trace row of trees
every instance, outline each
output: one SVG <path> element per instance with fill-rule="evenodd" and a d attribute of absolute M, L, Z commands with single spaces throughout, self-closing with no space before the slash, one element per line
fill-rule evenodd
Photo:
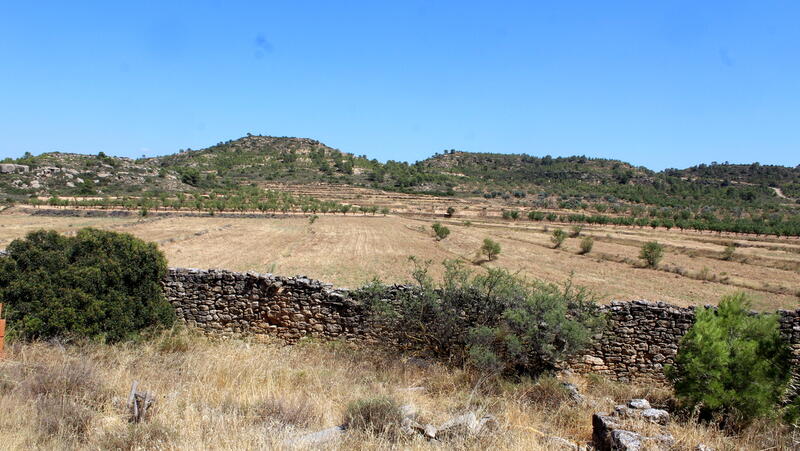
<path fill-rule="evenodd" d="M 159 196 L 123 197 L 61 198 L 55 195 L 47 200 L 32 199 L 28 202 L 35 206 L 41 206 L 83 208 L 122 208 L 128 210 L 138 210 L 147 215 L 148 211 L 167 210 L 205 212 L 210 213 L 235 212 L 286 213 L 291 212 L 316 213 L 340 213 L 387 214 L 391 211 L 385 207 L 343 204 L 331 201 L 323 201 L 307 196 L 295 196 L 288 193 L 268 190 L 260 190 L 256 193 L 231 192 L 226 194 L 179 194 L 175 197 L 169 197 L 165 194 Z"/>
<path fill-rule="evenodd" d="M 553 212 L 529 211 L 526 216 L 533 221 L 556 221 L 580 224 L 589 224 L 646 227 L 656 228 L 661 227 L 669 229 L 678 228 L 682 231 L 687 230 L 706 231 L 763 235 L 786 236 L 800 236 L 800 216 L 788 216 L 740 218 L 735 219 L 730 217 L 718 218 L 712 215 L 701 216 L 694 219 L 650 218 L 629 216 L 591 215 L 576 213 L 559 215 Z M 521 216 L 520 212 L 512 210 L 501 213 L 504 219 L 515 220 Z"/>

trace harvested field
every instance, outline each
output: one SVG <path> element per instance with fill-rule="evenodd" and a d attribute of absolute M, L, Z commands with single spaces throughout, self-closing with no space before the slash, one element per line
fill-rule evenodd
<path fill-rule="evenodd" d="M 561 283 L 572 275 L 574 283 L 592 288 L 605 301 L 643 299 L 686 305 L 715 304 L 722 295 L 739 289 L 751 293 L 757 309 L 796 308 L 800 303 L 800 240 L 717 235 L 717 234 L 602 226 L 585 226 L 580 235 L 594 237 L 594 249 L 587 255 L 578 255 L 580 237 L 568 238 L 560 249 L 553 249 L 549 234 L 558 226 L 569 232 L 570 225 L 494 219 L 437 218 L 453 232 L 443 241 L 435 241 L 431 228 L 434 219 L 424 216 L 321 215 L 312 225 L 305 215 L 248 218 L 214 217 L 67 217 L 33 216 L 13 207 L 0 215 L 0 248 L 31 230 L 44 228 L 67 232 L 90 226 L 128 232 L 144 239 L 157 242 L 167 256 L 171 266 L 230 269 L 240 271 L 272 272 L 287 275 L 302 274 L 346 287 L 357 287 L 377 277 L 386 282 L 406 282 L 411 268 L 407 256 L 413 255 L 433 262 L 434 273 L 439 275 L 442 260 L 457 258 L 469 263 L 477 272 L 488 266 L 500 266 L 532 278 Z M 644 269 L 638 259 L 640 245 L 654 239 L 665 245 L 665 255 L 659 269 Z M 474 265 L 481 242 L 488 237 L 500 242 L 503 251 L 496 261 Z M 724 250 L 733 241 L 737 246 L 732 258 L 724 261 Z"/>

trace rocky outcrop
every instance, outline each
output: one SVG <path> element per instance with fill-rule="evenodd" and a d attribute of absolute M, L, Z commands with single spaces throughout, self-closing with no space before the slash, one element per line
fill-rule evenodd
<path fill-rule="evenodd" d="M 25 173 L 29 172 L 29 166 L 25 165 L 15 164 L 0 164 L 0 173 Z"/>

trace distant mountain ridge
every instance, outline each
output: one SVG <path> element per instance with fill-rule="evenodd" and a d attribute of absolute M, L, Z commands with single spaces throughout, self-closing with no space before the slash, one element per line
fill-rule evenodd
<path fill-rule="evenodd" d="M 759 207 L 789 203 L 800 197 L 800 167 L 758 165 L 703 164 L 685 169 L 669 169 L 658 172 L 617 160 L 579 156 L 566 157 L 534 156 L 523 154 L 476 153 L 448 150 L 416 163 L 392 161 L 382 163 L 365 155 L 358 156 L 333 148 L 313 139 L 249 135 L 198 150 L 188 150 L 169 155 L 135 160 L 102 155 L 51 153 L 4 161 L 31 167 L 30 173 L 0 173 L 0 195 L 11 198 L 38 195 L 135 195 L 139 193 L 172 193 L 270 181 L 293 183 L 323 182 L 371 187 L 385 190 L 453 196 L 542 195 L 572 199 L 622 201 L 669 207 L 710 205 L 724 207 Z"/>

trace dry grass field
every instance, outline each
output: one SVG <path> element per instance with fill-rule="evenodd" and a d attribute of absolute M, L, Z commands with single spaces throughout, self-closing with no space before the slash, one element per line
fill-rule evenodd
<path fill-rule="evenodd" d="M 469 411 L 496 417 L 496 426 L 477 436 L 462 434 L 437 442 L 427 442 L 419 436 L 397 438 L 353 430 L 321 449 L 386 449 L 545 450 L 560 449 L 546 437 L 557 436 L 582 445 L 591 440 L 591 413 L 611 410 L 616 403 L 639 397 L 648 398 L 656 407 L 669 403 L 670 391 L 658 387 L 614 383 L 598 378 L 567 377 L 587 398 L 582 402 L 572 402 L 559 381 L 551 378 L 515 383 L 479 379 L 476 374 L 458 368 L 450 369 L 418 359 L 400 359 L 395 355 L 339 342 L 319 343 L 309 341 L 288 347 L 275 342 L 259 343 L 243 340 L 216 340 L 172 330 L 142 342 L 116 345 L 21 343 L 10 345 L 8 359 L 0 361 L 0 449 L 106 450 L 162 449 L 205 450 L 308 449 L 308 445 L 288 446 L 293 438 L 341 424 L 349 403 L 382 396 L 416 408 L 421 423 L 438 424 Z M 693 450 L 699 442 L 718 450 L 790 450 L 795 441 L 789 429 L 772 423 L 757 423 L 731 437 L 677 415 L 665 431 L 675 437 L 675 450 Z M 125 401 L 133 380 L 157 397 L 151 417 L 141 424 L 130 423 Z"/>
<path fill-rule="evenodd" d="M 484 238 L 492 238 L 501 244 L 502 252 L 496 261 L 471 266 L 477 271 L 486 266 L 500 266 L 532 278 L 561 283 L 572 275 L 574 283 L 589 287 L 605 301 L 643 299 L 689 305 L 715 304 L 722 295 L 739 289 L 751 293 L 757 309 L 797 308 L 800 303 L 800 240 L 717 235 L 710 233 L 687 232 L 604 226 L 584 226 L 580 237 L 567 239 L 560 249 L 553 249 L 549 236 L 558 226 L 569 232 L 570 226 L 521 220 L 512 222 L 494 218 L 437 218 L 453 232 L 444 240 L 436 241 L 430 228 L 435 219 L 425 216 L 321 215 L 313 224 L 303 215 L 268 218 L 192 217 L 61 217 L 28 215 L 16 207 L 0 213 L 0 249 L 32 230 L 43 228 L 69 232 L 88 226 L 124 231 L 158 243 L 165 253 L 171 266 L 269 272 L 286 275 L 302 274 L 344 287 L 357 287 L 377 277 L 386 282 L 403 282 L 408 280 L 411 267 L 407 257 L 413 255 L 433 262 L 434 273 L 440 270 L 440 261 L 456 258 L 473 263 Z M 665 245 L 665 255 L 658 269 L 645 269 L 637 257 L 642 244 L 653 239 Z M 578 254 L 581 236 L 594 237 L 594 248 L 586 255 Z M 724 249 L 734 241 L 737 247 L 731 259 L 724 260 Z"/>

